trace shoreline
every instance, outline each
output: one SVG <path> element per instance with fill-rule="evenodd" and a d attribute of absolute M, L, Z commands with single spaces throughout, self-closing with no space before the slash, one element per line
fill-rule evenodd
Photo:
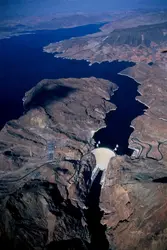
<path fill-rule="evenodd" d="M 123 73 L 119 72 L 121 73 L 118 73 L 119 75 L 128 77 L 133 80 L 139 85 L 142 85 L 142 83 L 141 83 L 131 76 L 127 74 Z M 143 104 L 149 109 L 151 107 L 149 106 L 145 103 L 138 99 L 138 96 L 137 97 L 136 95 L 135 100 Z M 137 91 L 140 95 L 139 96 L 143 96 L 143 95 L 139 90 L 137 86 Z"/>
<path fill-rule="evenodd" d="M 93 23 L 89 23 L 77 25 L 66 26 L 54 28 L 55 29 L 51 28 L 52 29 L 46 28 L 38 28 L 37 26 L 37 29 L 30 28 L 29 30 L 26 29 L 20 32 L 24 32 L 26 33 L 23 33 L 23 35 L 25 34 L 29 35 L 28 34 L 36 33 L 36 31 L 55 31 L 63 29 L 71 29 L 75 28 L 80 27 L 91 25 L 98 25 L 100 26 L 98 31 L 97 32 L 85 35 L 83 36 L 86 36 L 93 35 L 97 33 L 102 32 L 102 29 L 101 29 L 105 24 L 110 22 L 109 20 L 107 21 L 100 21 Z M 18 30 L 18 34 L 16 30 L 16 33 L 14 34 L 10 33 L 12 34 L 7 34 L 5 35 L 4 33 L 4 37 L 2 34 L 3 37 L 0 37 L 0 40 L 7 39 L 9 39 L 15 36 L 19 36 L 22 35 L 22 34 L 22 33 L 20 34 Z M 75 37 L 71 37 L 69 40 L 73 38 L 77 38 Z M 62 39 L 61 41 L 63 41 Z"/>
<path fill-rule="evenodd" d="M 60 55 L 63 54 L 63 50 L 62 52 L 57 52 L 47 51 L 47 48 L 46 47 L 50 45 L 48 43 L 48 45 L 43 47 L 43 52 L 45 53 L 52 54 L 55 58 L 59 59 L 70 60 L 81 61 L 85 61 L 90 64 L 88 65 L 91 66 L 95 64 L 99 64 L 99 65 L 103 63 L 108 63 L 117 62 L 115 61 L 120 62 L 134 63 L 136 63 L 129 60 L 114 59 L 108 60 L 94 61 L 88 60 L 90 59 L 78 58 L 66 57 L 65 55 L 64 57 Z M 120 74 L 119 72 L 118 74 Z"/>

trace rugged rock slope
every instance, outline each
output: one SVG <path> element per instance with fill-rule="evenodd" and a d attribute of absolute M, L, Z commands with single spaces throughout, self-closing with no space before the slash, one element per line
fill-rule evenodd
<path fill-rule="evenodd" d="M 129 139 L 129 146 L 135 150 L 131 158 L 118 156 L 111 160 L 108 168 L 105 180 L 104 187 L 101 191 L 100 202 L 100 208 L 104 212 L 101 223 L 107 225 L 106 235 L 109 242 L 113 249 L 126 250 L 136 249 L 151 250 L 165 250 L 167 243 L 167 228 L 166 224 L 167 218 L 167 213 L 166 209 L 167 201 L 166 197 L 167 193 L 167 130 L 166 93 L 167 73 L 155 65 L 151 66 L 144 64 L 138 64 L 133 67 L 124 70 L 120 73 L 133 78 L 140 84 L 139 91 L 142 94 L 135 99 L 142 102 L 149 107 L 143 115 L 136 118 L 132 123 L 134 130 Z"/>
<path fill-rule="evenodd" d="M 135 148 L 137 152 L 135 152 L 138 157 L 149 158 L 155 159 L 164 162 L 165 165 L 167 161 L 167 109 L 166 111 L 167 103 L 167 72 L 161 69 L 156 65 L 151 66 L 144 64 L 139 64 L 131 68 L 125 69 L 121 74 L 127 75 L 133 78 L 140 84 L 139 89 L 141 96 L 138 96 L 136 99 L 149 107 L 146 111 L 144 115 L 137 117 L 132 123 L 132 127 L 134 127 L 134 131 L 131 135 L 129 141 L 130 147 Z"/>
<path fill-rule="evenodd" d="M 166 152 L 163 144 L 161 151 L 163 158 L 157 157 L 157 138 L 166 138 L 165 130 L 157 129 L 157 122 L 165 122 L 165 111 L 160 113 L 161 108 L 160 104 L 165 104 L 166 87 L 164 82 L 165 73 L 160 72 L 159 85 L 152 81 L 158 72 L 151 67 L 142 64 L 121 73 L 135 77 L 134 78 L 141 83 L 140 91 L 143 95 L 139 99 L 151 107 L 143 117 L 144 121 L 150 117 L 149 123 L 143 122 L 140 117 L 136 119 L 135 129 L 130 139 L 130 146 L 136 150 L 132 158 L 125 156 L 116 156 L 112 158 L 106 171 L 103 185 L 100 193 L 99 176 L 91 188 L 91 174 L 96 164 L 94 156 L 91 152 L 94 147 L 94 143 L 92 137 L 95 131 L 105 125 L 104 120 L 106 113 L 117 108 L 108 101 L 116 86 L 108 81 L 94 78 L 86 79 L 75 79 L 43 80 L 35 87 L 26 93 L 24 100 L 25 113 L 18 121 L 9 121 L 0 133 L 0 245 L 1 249 L 41 249 L 110 250 L 116 249 L 121 250 L 165 250 L 167 243 L 167 212 L 166 208 L 167 182 Z M 144 70 L 152 77 L 145 86 L 146 76 Z M 152 145 L 150 152 L 144 153 L 149 149 L 145 147 L 148 143 Z M 134 145 L 133 137 L 137 138 L 141 142 Z M 147 95 L 146 87 L 150 89 L 150 96 Z M 162 95 L 155 95 L 155 90 Z"/>
<path fill-rule="evenodd" d="M 157 61 L 164 68 L 166 64 L 167 60 L 166 56 L 161 53 L 162 49 L 167 46 L 167 22 L 145 25 L 135 26 L 135 19 L 133 25 L 131 25 L 131 18 L 128 22 L 119 27 L 119 20 L 111 26 L 112 30 L 105 29 L 101 32 L 96 34 L 78 38 L 74 38 L 56 43 L 52 43 L 44 47 L 44 51 L 50 53 L 56 53 L 54 57 L 59 57 L 77 59 L 83 59 L 88 60 L 91 64 L 97 62 L 109 61 L 120 60 L 138 62 L 144 62 L 148 63 Z"/>
<path fill-rule="evenodd" d="M 166 197 L 167 193 L 167 186 L 166 182 L 167 178 L 167 167 L 160 162 L 149 159 L 140 159 L 132 160 L 127 157 L 121 157 L 117 156 L 111 160 L 110 164 L 109 164 L 105 180 L 104 187 L 101 191 L 100 202 L 100 208 L 104 213 L 100 223 L 107 225 L 106 234 L 111 249 L 128 250 L 165 250 L 167 243 L 167 227 L 166 223 L 167 219 L 167 213 L 166 209 L 167 201 Z"/>
<path fill-rule="evenodd" d="M 108 101 L 116 86 L 109 82 L 101 79 L 91 78 L 89 79 L 76 79 L 44 80 L 39 83 L 25 95 L 24 102 L 26 113 L 16 121 L 9 121 L 0 133 L 0 243 L 1 249 L 37 249 L 87 249 L 90 242 L 90 236 L 86 219 L 84 213 L 86 206 L 86 200 L 90 187 L 91 172 L 95 165 L 95 160 L 93 156 L 90 152 L 93 147 L 92 137 L 95 130 L 105 126 L 104 120 L 106 113 L 116 107 Z"/>

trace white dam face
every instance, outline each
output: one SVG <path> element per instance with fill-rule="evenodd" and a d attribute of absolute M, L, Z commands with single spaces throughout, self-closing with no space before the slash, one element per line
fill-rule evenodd
<path fill-rule="evenodd" d="M 93 150 L 92 153 L 94 154 L 96 161 L 96 166 L 98 166 L 99 170 L 104 171 L 106 169 L 107 169 L 109 163 L 111 158 L 115 157 L 117 155 L 114 153 L 115 152 L 107 148 L 97 148 Z"/>
<path fill-rule="evenodd" d="M 99 172 L 99 171 L 103 171 L 103 173 L 100 184 L 103 186 L 103 184 L 105 180 L 105 172 L 107 168 L 111 158 L 115 157 L 116 155 L 113 151 L 107 148 L 97 148 L 92 151 L 93 155 L 94 154 L 96 161 L 96 166 L 93 171 L 92 174 L 91 178 L 92 184 L 93 182 L 97 176 Z"/>

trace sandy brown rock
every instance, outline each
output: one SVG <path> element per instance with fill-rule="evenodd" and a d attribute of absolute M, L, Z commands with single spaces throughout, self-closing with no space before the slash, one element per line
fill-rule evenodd
<path fill-rule="evenodd" d="M 114 110 L 115 106 L 108 101 L 116 86 L 108 81 L 94 78 L 72 79 L 44 80 L 26 94 L 24 100 L 25 114 L 16 121 L 9 121 L 0 133 L 0 169 L 1 173 L 0 184 L 0 249 L 14 249 L 23 248 L 27 250 L 32 249 L 90 249 L 91 238 L 89 225 L 85 213 L 87 209 L 87 199 L 90 193 L 92 171 L 96 164 L 94 156 L 90 153 L 94 146 L 92 138 L 94 132 L 105 125 L 104 120 L 107 112 Z M 165 142 L 166 130 L 166 72 L 155 66 L 140 64 L 121 73 L 132 77 L 141 84 L 139 91 L 143 94 L 138 99 L 150 107 L 143 116 L 136 118 L 132 123 L 135 129 L 130 138 L 129 146 L 140 151 L 131 158 L 126 156 L 117 156 L 111 159 L 106 172 L 103 185 L 101 190 L 99 207 L 103 213 L 101 217 L 101 224 L 106 227 L 105 233 L 110 249 L 127 250 L 165 250 L 167 243 L 167 212 L 166 208 L 167 184 L 166 152 L 167 146 Z M 94 215 L 92 210 L 90 217 Z"/>
<path fill-rule="evenodd" d="M 80 37 L 49 44 L 49 45 L 44 47 L 44 51 L 48 53 L 53 53 L 57 57 L 75 59 L 83 59 L 88 61 L 92 64 L 96 62 L 112 61 L 117 60 L 124 61 L 139 62 L 143 62 L 147 63 L 154 62 L 158 63 L 162 68 L 166 68 L 167 58 L 166 54 L 161 52 L 167 45 L 167 23 L 165 17 L 163 22 L 158 17 L 157 21 L 151 20 L 151 16 L 146 16 L 142 14 L 138 16 L 136 21 L 135 17 L 130 15 L 125 18 L 127 20 L 117 20 L 109 24 L 109 28 L 104 28 L 102 32 L 97 33 L 97 34 Z"/>
<path fill-rule="evenodd" d="M 24 100 L 25 114 L 17 120 L 8 122 L 0 133 L 0 168 L 1 172 L 0 181 L 0 239 L 1 249 L 4 249 L 7 244 L 10 249 L 72 249 L 87 249 L 90 242 L 90 236 L 84 212 L 87 195 L 90 189 L 91 174 L 92 170 L 95 166 L 95 160 L 93 156 L 90 152 L 94 145 L 92 138 L 94 132 L 105 125 L 104 119 L 107 113 L 116 107 L 108 101 L 116 86 L 109 81 L 93 78 L 87 79 L 72 79 L 44 80 L 37 84 L 33 89 L 26 93 Z"/>
<path fill-rule="evenodd" d="M 161 161 L 166 165 L 167 159 L 167 155 L 165 150 L 167 142 L 167 112 L 166 108 L 167 104 L 167 72 L 161 69 L 155 65 L 150 66 L 145 64 L 138 64 L 131 68 L 125 69 L 121 74 L 127 75 L 131 77 L 135 80 L 140 84 L 139 91 L 142 95 L 135 98 L 145 104 L 148 108 L 145 112 L 145 114 L 139 117 L 132 121 L 132 126 L 134 127 L 134 131 L 131 135 L 129 140 L 129 144 L 131 148 L 136 148 L 136 156 L 152 158 Z"/>
<path fill-rule="evenodd" d="M 166 204 L 167 186 L 163 181 L 167 176 L 167 170 L 164 165 L 154 160 L 131 160 L 127 157 L 118 157 L 112 159 L 108 168 L 103 189 L 101 190 L 100 203 L 100 208 L 104 212 L 101 223 L 106 225 L 106 235 L 110 245 L 110 249 L 127 250 L 135 250 L 147 249 L 151 250 L 166 249 L 167 239 L 167 228 L 166 224 L 167 218 Z"/>

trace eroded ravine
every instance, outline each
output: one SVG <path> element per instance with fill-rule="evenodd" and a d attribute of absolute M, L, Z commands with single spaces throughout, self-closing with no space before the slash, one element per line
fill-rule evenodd
<path fill-rule="evenodd" d="M 87 220 L 89 229 L 91 235 L 91 239 L 90 250 L 99 250 L 103 249 L 104 250 L 108 250 L 109 246 L 108 242 L 106 238 L 105 233 L 106 227 L 102 225 L 100 223 L 103 213 L 100 209 L 99 207 L 99 203 L 101 188 L 100 181 L 102 176 L 102 172 L 99 172 L 99 173 L 94 181 L 87 199 L 87 203 L 88 209 L 86 213 Z"/>
<path fill-rule="evenodd" d="M 24 58 L 28 65 L 22 65 L 22 59 L 21 55 L 17 54 L 17 62 L 15 62 L 16 74 L 24 67 L 27 66 L 29 70 L 29 80 L 34 77 L 35 72 L 35 81 L 39 81 L 43 78 L 66 78 L 73 77 L 77 78 L 94 76 L 94 77 L 106 79 L 115 82 L 119 88 L 111 98 L 111 102 L 117 106 L 117 110 L 108 113 L 105 121 L 106 123 L 106 128 L 101 129 L 95 134 L 94 138 L 96 142 L 100 141 L 102 146 L 114 149 L 117 144 L 119 145 L 117 153 L 120 154 L 129 154 L 131 153 L 128 147 L 128 140 L 132 130 L 130 127 L 132 120 L 143 113 L 146 107 L 142 104 L 135 100 L 135 98 L 138 94 L 137 89 L 137 83 L 128 77 L 118 75 L 118 73 L 124 69 L 133 65 L 132 63 L 115 61 L 111 63 L 106 62 L 101 64 L 95 64 L 90 67 L 88 63 L 84 61 L 66 60 L 53 58 L 53 56 L 42 52 L 40 42 L 38 48 L 38 42 L 36 39 L 36 44 L 35 52 L 31 47 L 24 47 L 24 40 L 25 42 L 24 37 L 14 39 L 14 45 L 16 46 L 19 39 L 23 42 L 18 44 L 21 46 L 22 51 L 26 48 L 25 57 Z M 108 244 L 105 235 L 105 228 L 100 223 L 102 215 L 99 206 L 99 200 L 101 188 L 100 182 L 101 174 L 95 179 L 88 197 L 88 206 L 87 221 L 89 226 L 89 230 L 91 234 L 91 249 L 102 249 L 100 244 L 103 244 L 103 249 L 108 250 Z M 11 80 L 11 75 L 9 74 L 3 80 L 7 79 L 8 87 Z M 21 115 L 23 110 L 18 108 L 17 112 L 17 116 Z M 32 70 L 34 63 L 36 66 L 36 71 Z M 17 75 L 14 75 L 14 82 L 17 81 Z M 14 97 L 16 98 L 22 94 L 19 92 L 18 96 Z M 13 62 L 11 57 L 9 61 Z M 23 70 L 23 76 L 26 78 Z M 29 63 L 34 60 L 33 64 Z M 11 112 L 11 117 L 14 117 Z M 28 83 L 25 79 L 26 85 Z M 13 46 L 12 50 L 14 50 Z"/>

